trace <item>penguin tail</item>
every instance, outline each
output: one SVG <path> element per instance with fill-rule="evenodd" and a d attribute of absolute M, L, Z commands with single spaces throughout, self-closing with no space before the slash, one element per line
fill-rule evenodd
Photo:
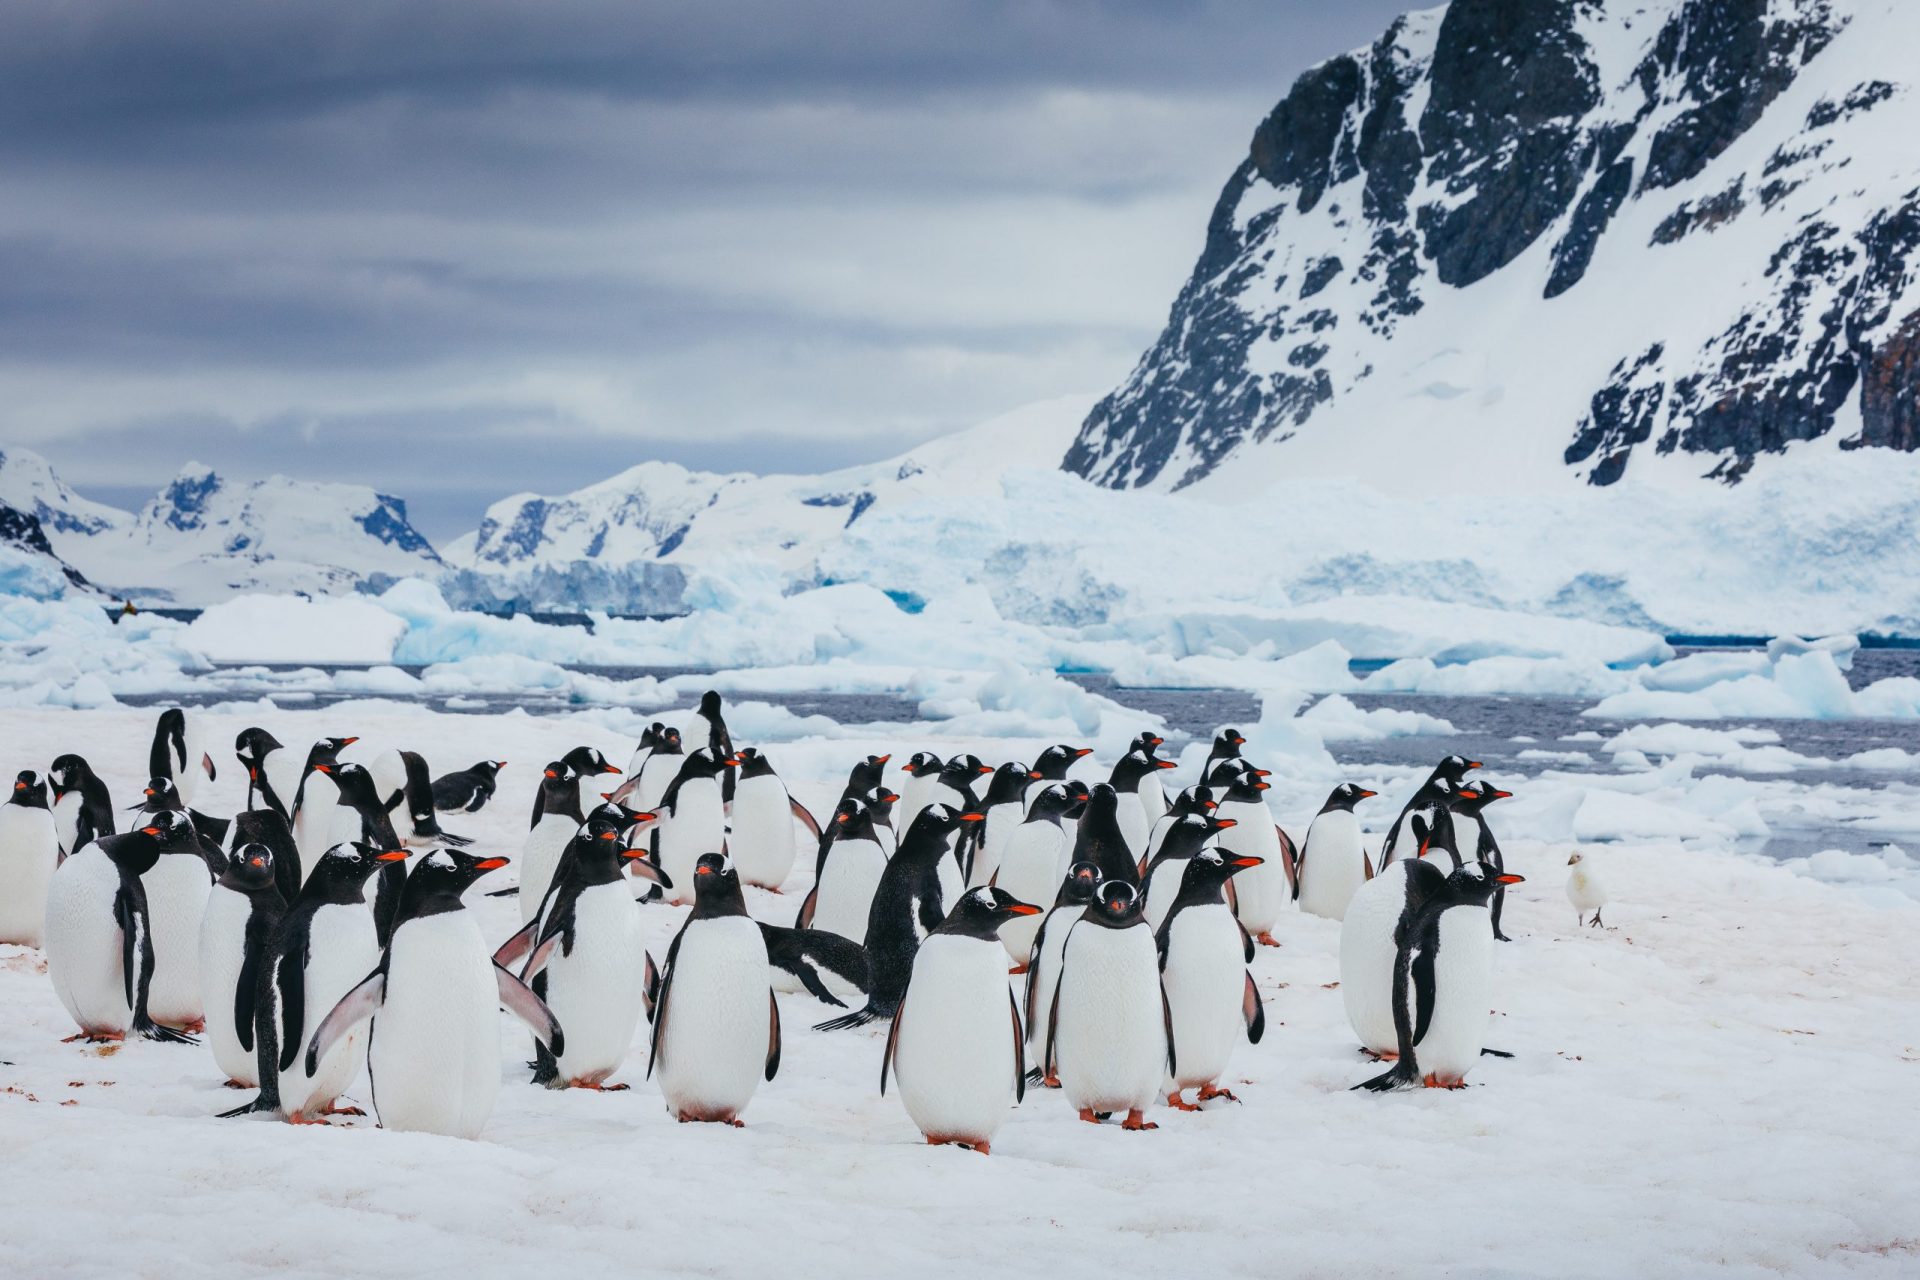
<path fill-rule="evenodd" d="M 855 1028 L 872 1022 L 883 1016 L 871 1003 L 860 1009 L 815 1025 L 815 1030 L 824 1031 L 831 1031 Z"/>
<path fill-rule="evenodd" d="M 495 898 L 513 896 L 517 897 L 519 893 L 519 888 L 517 885 L 505 889 L 489 892 L 485 896 L 491 898 Z"/>
<path fill-rule="evenodd" d="M 148 1021 L 144 1021 L 136 1025 L 135 1030 L 141 1038 L 155 1042 L 188 1045 L 197 1045 L 201 1043 L 197 1037 L 178 1030 Z"/>
<path fill-rule="evenodd" d="M 1028 1070 L 1025 1074 L 1026 1082 L 1028 1086 L 1035 1086 L 1040 1084 L 1044 1078 L 1044 1074 L 1041 1069 L 1036 1067 Z"/>
<path fill-rule="evenodd" d="M 1376 1092 L 1384 1092 L 1414 1087 L 1419 1081 L 1416 1068 L 1403 1060 L 1397 1063 L 1388 1071 L 1354 1086 L 1353 1090 L 1366 1090 Z"/>
<path fill-rule="evenodd" d="M 465 847 L 474 844 L 474 839 L 463 836 L 442 829 L 434 834 L 434 838 L 445 845 L 453 847 Z"/>
<path fill-rule="evenodd" d="M 1493 1048 L 1483 1047 L 1481 1051 L 1482 1056 L 1487 1056 L 1505 1059 L 1511 1059 L 1516 1056 L 1511 1052 L 1498 1050 Z"/>
<path fill-rule="evenodd" d="M 217 1118 L 224 1119 L 237 1118 L 255 1114 L 279 1111 L 279 1102 L 263 1093 L 248 1103 L 236 1108 L 220 1113 Z"/>

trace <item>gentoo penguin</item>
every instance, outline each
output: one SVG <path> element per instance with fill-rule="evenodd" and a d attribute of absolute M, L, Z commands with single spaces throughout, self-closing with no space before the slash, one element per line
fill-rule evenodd
<path fill-rule="evenodd" d="M 657 881 L 661 874 L 642 860 L 645 850 L 623 845 L 621 823 L 600 809 L 568 844 L 544 901 L 534 919 L 493 954 L 495 963 L 507 967 L 526 957 L 518 977 L 542 999 L 563 1027 L 571 1028 L 562 1058 L 538 1052 L 535 1081 L 554 1088 L 608 1089 L 604 1081 L 623 1064 L 640 1020 L 645 989 L 633 979 L 646 963 L 641 911 L 621 866 L 623 859 L 636 861 L 642 874 Z"/>
<path fill-rule="evenodd" d="M 910 981 L 892 1021 L 882 1062 L 881 1092 L 884 1097 L 891 1065 L 907 1112 L 930 1145 L 961 1145 L 984 1153 L 1012 1107 L 1024 1098 L 1026 1073 L 1021 1020 L 1005 981 L 1004 951 L 997 930 L 1012 918 L 1039 915 L 1042 910 L 991 886 L 968 890 L 921 946 L 914 959 Z"/>
<path fill-rule="evenodd" d="M 476 1138 L 490 1115 L 499 1089 L 501 1052 L 497 1010 L 504 1007 L 528 1025 L 553 1054 L 566 1053 L 561 1025 L 525 984 L 491 961 L 481 930 L 460 896 L 478 877 L 508 863 L 504 857 L 480 858 L 461 850 L 436 850 L 418 859 L 409 874 L 392 938 L 376 968 L 335 1006 L 306 1045 L 301 1064 L 311 1075 L 344 1037 L 369 1019 L 367 1062 L 375 1108 L 382 1128 Z"/>
<path fill-rule="evenodd" d="M 1384 838 L 1380 859 L 1382 867 L 1390 864 L 1399 853 L 1412 816 L 1419 813 L 1430 830 L 1438 814 L 1442 812 L 1470 770 L 1481 767 L 1481 763 L 1458 755 L 1449 755 L 1440 760 L 1428 777 L 1407 801 Z"/>
<path fill-rule="evenodd" d="M 1100 867 L 1103 880 L 1119 880 L 1137 887 L 1140 879 L 1139 865 L 1145 854 L 1144 831 L 1139 847 L 1131 844 L 1121 821 L 1122 808 L 1137 814 L 1137 805 L 1133 797 L 1122 798 L 1110 784 L 1102 783 L 1092 787 L 1078 823 L 1070 859 L 1056 869 L 1056 879 L 1071 862 L 1089 861 Z"/>
<path fill-rule="evenodd" d="M 440 828 L 432 794 L 431 774 L 427 763 L 419 753 L 396 748 L 382 751 L 366 766 L 374 781 L 375 793 L 404 845 L 416 849 L 470 845 L 471 840 Z"/>
<path fill-rule="evenodd" d="M 166 841 L 153 865 L 142 873 L 154 960 L 147 1009 L 154 1021 L 191 1032 L 200 1030 L 204 1016 L 199 960 L 202 921 L 214 880 L 210 859 L 224 866 L 227 855 L 203 834 L 192 816 L 182 812 L 193 840 Z M 151 817 L 182 810 L 174 782 L 156 776 L 145 791 L 144 811 Z"/>
<path fill-rule="evenodd" d="M 1167 810 L 1153 826 L 1149 838 L 1146 854 L 1142 861 L 1140 872 L 1143 879 L 1153 860 L 1160 852 L 1171 823 L 1191 814 L 1207 815 L 1217 810 L 1218 805 L 1211 788 L 1201 785 L 1182 790 L 1169 805 Z"/>
<path fill-rule="evenodd" d="M 1567 865 L 1571 868 L 1566 885 L 1566 896 L 1576 910 L 1576 927 L 1586 923 L 1586 913 L 1592 912 L 1591 926 L 1597 928 L 1602 927 L 1601 910 L 1609 899 L 1606 888 L 1592 868 L 1587 865 L 1584 855 L 1576 851 L 1569 857 Z"/>
<path fill-rule="evenodd" d="M 339 752 L 359 741 L 357 737 L 328 737 L 315 742 L 307 753 L 292 799 L 292 828 L 304 876 L 310 874 L 321 855 L 338 841 L 335 837 L 340 821 L 337 788 L 330 774 L 331 767 L 339 763 Z"/>
<path fill-rule="evenodd" d="M 540 783 L 541 797 L 538 807 L 540 811 L 522 846 L 518 892 L 522 925 L 532 921 L 545 897 L 562 854 L 586 819 L 580 809 L 576 774 L 562 761 L 552 761 L 544 769 Z"/>
<path fill-rule="evenodd" d="M 872 901 L 888 862 L 888 853 L 876 833 L 871 812 L 855 798 L 844 800 L 831 821 L 832 835 L 823 848 L 824 860 L 819 866 L 816 885 L 802 905 L 795 927 L 828 931 L 856 942 L 864 942 Z"/>
<path fill-rule="evenodd" d="M 432 795 L 435 808 L 442 812 L 478 813 L 492 799 L 496 789 L 498 772 L 509 762 L 482 760 L 466 769 L 441 775 L 432 781 Z"/>
<path fill-rule="evenodd" d="M 942 923 L 948 911 L 940 864 L 951 861 L 950 840 L 963 825 L 983 821 L 983 814 L 959 813 L 944 805 L 933 805 L 923 811 L 903 837 L 900 848 L 886 866 L 874 894 L 863 941 L 872 973 L 867 1003 L 862 1009 L 817 1025 L 818 1030 L 835 1030 L 858 1026 L 894 1013 L 911 974 L 913 959 L 921 940 Z"/>
<path fill-rule="evenodd" d="M 710 853 L 699 856 L 693 869 L 694 908 L 668 949 L 654 1011 L 648 1076 L 657 1068 L 667 1109 L 679 1122 L 718 1122 L 740 1127 L 739 1113 L 748 1105 L 762 1076 L 770 1082 L 777 1074 L 781 1053 L 779 1010 L 769 979 L 764 935 L 747 913 L 737 874 L 726 856 Z"/>
<path fill-rule="evenodd" d="M 1292 851 L 1266 805 L 1265 794 L 1270 785 L 1252 770 L 1243 770 L 1220 796 L 1215 816 L 1233 820 L 1237 825 L 1219 834 L 1218 843 L 1225 854 L 1258 858 L 1262 861 L 1236 878 L 1231 895 L 1238 919 L 1256 941 L 1267 946 L 1279 946 L 1271 932 L 1291 894 Z"/>
<path fill-rule="evenodd" d="M 621 775 L 621 769 L 607 761 L 601 752 L 589 746 L 583 745 L 574 748 L 560 758 L 574 776 L 576 789 L 576 808 L 583 813 L 600 803 L 604 775 Z M 536 792 L 530 823 L 537 825 L 543 813 L 547 793 L 544 787 Z"/>
<path fill-rule="evenodd" d="M 252 1013 L 263 956 L 267 954 L 286 907 L 275 873 L 273 850 L 263 843 L 243 843 L 229 854 L 229 866 L 212 890 L 203 920 L 200 941 L 200 960 L 206 1040 L 230 1088 L 257 1088 L 259 1084 Z M 242 1007 L 250 1015 L 241 1020 Z"/>
<path fill-rule="evenodd" d="M 1128 881 L 1109 881 L 1099 886 L 1094 899 L 1067 937 L 1049 1019 L 1045 1060 L 1046 1074 L 1058 1076 L 1067 1098 L 1085 1122 L 1098 1123 L 1100 1115 L 1125 1111 L 1124 1129 L 1156 1129 L 1142 1114 L 1158 1097 L 1163 1080 L 1177 1077 L 1178 1062 L 1170 1012 L 1160 980 L 1155 938 L 1145 924 L 1142 897 Z"/>
<path fill-rule="evenodd" d="M 1175 768 L 1175 761 L 1156 759 L 1135 747 L 1115 763 L 1107 784 L 1118 794 L 1120 803 L 1117 814 L 1120 829 L 1137 864 L 1145 855 L 1153 824 L 1166 809 L 1164 794 L 1159 788 L 1158 777 L 1161 770 Z M 1150 790 L 1160 798 L 1157 807 L 1144 798 Z"/>
<path fill-rule="evenodd" d="M 655 721 L 642 731 L 635 750 L 629 759 L 626 772 L 629 779 L 637 777 L 643 768 L 646 760 L 657 746 L 665 726 L 661 721 Z"/>
<path fill-rule="evenodd" d="M 36 772 L 20 771 L 4 804 L 0 804 L 0 942 L 39 947 L 44 929 L 48 888 L 61 856 L 53 814 L 48 804 L 46 783 Z"/>
<path fill-rule="evenodd" d="M 1083 804 L 1064 784 L 1048 784 L 1033 796 L 1025 821 L 1008 837 L 993 883 L 1022 901 L 1039 901 L 1058 891 L 1063 877 L 1063 866 L 1071 866 L 1074 834 L 1070 824 Z M 1010 959 L 1018 966 L 1028 965 L 1041 921 L 1016 916 L 998 934 Z"/>
<path fill-rule="evenodd" d="M 1341 925 L 1339 978 L 1341 994 L 1350 1025 L 1366 1054 L 1388 1059 L 1398 1052 L 1393 1013 L 1392 986 L 1398 941 L 1430 897 L 1439 890 L 1448 874 L 1426 859 L 1429 834 L 1423 819 L 1409 827 L 1415 843 L 1414 855 L 1391 862 L 1354 892 Z M 1443 839 L 1451 841 L 1450 828 Z"/>
<path fill-rule="evenodd" d="M 683 762 L 684 751 L 680 731 L 671 727 L 662 727 L 655 743 L 636 776 L 631 777 L 613 792 L 615 801 L 635 811 L 658 811 L 661 800 L 677 775 Z"/>
<path fill-rule="evenodd" d="M 900 768 L 906 779 L 898 789 L 901 796 L 900 811 L 903 828 L 911 826 L 912 822 L 930 801 L 930 790 L 937 782 L 945 763 L 939 756 L 927 751 L 915 752 Z"/>
<path fill-rule="evenodd" d="M 1393 977 L 1392 1001 L 1398 1057 L 1392 1069 L 1355 1087 L 1379 1091 L 1422 1084 L 1430 1088 L 1463 1089 L 1465 1076 L 1481 1058 L 1491 1017 L 1493 941 L 1488 904 L 1496 885 L 1522 882 L 1522 876 L 1496 872 L 1485 863 L 1469 862 L 1448 876 L 1399 938 Z"/>
<path fill-rule="evenodd" d="M 359 1070 L 358 1033 L 342 1037 L 316 1058 L 302 1055 L 312 1031 L 378 961 L 381 953 L 365 894 L 365 882 L 383 865 L 405 865 L 406 851 L 397 847 L 383 851 L 359 842 L 342 842 L 325 851 L 283 917 L 262 962 L 260 977 L 241 1013 L 252 1013 L 260 1093 L 254 1102 L 225 1115 L 274 1110 L 291 1123 L 309 1123 L 329 1114 L 363 1114 L 354 1108 L 336 1108 L 337 1101 Z"/>
<path fill-rule="evenodd" d="M 1212 813 L 1190 813 L 1171 819 L 1167 824 L 1159 850 L 1150 864 L 1143 888 L 1144 911 L 1149 928 L 1157 933 L 1175 904 L 1183 885 L 1188 862 L 1222 833 L 1238 825 L 1235 819 L 1219 817 Z"/>
<path fill-rule="evenodd" d="M 653 834 L 654 862 L 674 887 L 666 891 L 668 901 L 677 904 L 692 901 L 697 891 L 694 881 L 695 862 L 704 854 L 723 850 L 726 820 L 722 776 L 737 764 L 737 757 L 715 757 L 703 746 L 686 754 L 679 772 L 656 807 L 659 823 Z"/>
<path fill-rule="evenodd" d="M 258 808 L 241 812 L 234 817 L 230 831 L 228 865 L 231 866 L 231 852 L 246 844 L 263 844 L 272 852 L 271 869 L 283 903 L 290 904 L 296 898 L 303 879 L 297 850 L 288 823 L 279 811 L 271 808 Z"/>
<path fill-rule="evenodd" d="M 883 787 L 885 767 L 891 757 L 890 753 L 881 755 L 869 755 L 850 769 L 848 779 L 842 793 L 842 798 L 862 796 Z"/>
<path fill-rule="evenodd" d="M 875 835 L 889 856 L 898 848 L 901 827 L 894 820 L 902 797 L 885 786 L 864 795 L 861 799 L 872 820 Z"/>
<path fill-rule="evenodd" d="M 1015 830 L 1024 822 L 1026 814 L 1026 794 L 1034 779 L 1033 771 L 1023 762 L 1004 763 L 996 770 L 978 807 L 985 817 L 967 876 L 968 887 L 978 887 L 993 882 L 1006 846 Z"/>
<path fill-rule="evenodd" d="M 338 806 L 354 815 L 342 826 L 343 842 L 363 844 L 377 851 L 402 850 L 406 848 L 394 827 L 371 770 L 356 763 L 344 763 L 336 766 L 321 766 L 330 771 L 338 791 Z M 385 861 L 378 866 L 372 908 L 377 944 L 383 948 L 390 934 L 407 871 L 405 859 Z M 329 1003 L 321 1006 L 321 1013 L 332 1007 Z"/>
<path fill-rule="evenodd" d="M 1167 795 L 1159 771 L 1175 769 L 1178 763 L 1158 756 L 1158 749 L 1165 744 L 1165 738 L 1150 731 L 1144 731 L 1132 742 L 1130 750 L 1139 753 L 1154 764 L 1156 771 L 1148 774 L 1140 781 L 1137 791 L 1150 829 L 1165 812 L 1168 805 Z"/>
<path fill-rule="evenodd" d="M 146 1039 L 193 1044 L 194 1038 L 153 1022 L 147 1003 L 154 966 L 153 942 L 142 875 L 167 851 L 197 850 L 198 835 L 184 813 L 170 811 L 153 814 L 146 824 L 121 835 L 102 836 L 59 864 L 49 887 L 43 945 L 53 989 L 81 1031 L 70 1040 L 119 1041 L 130 1031 Z"/>
<path fill-rule="evenodd" d="M 790 795 L 783 780 L 774 771 L 770 760 L 751 746 L 739 752 L 739 774 L 734 797 L 728 846 L 742 881 L 777 892 L 792 870 L 797 851 L 794 820 L 802 821 L 817 843 L 822 833 L 818 821 L 804 805 Z"/>
<path fill-rule="evenodd" d="M 1293 895 L 1302 911 L 1338 921 L 1342 920 L 1354 892 L 1374 874 L 1354 807 L 1357 803 L 1378 793 L 1349 782 L 1335 786 L 1307 831 L 1297 862 Z"/>
<path fill-rule="evenodd" d="M 978 785 L 981 778 L 991 776 L 996 771 L 975 755 L 963 753 L 948 759 L 924 793 L 922 807 L 931 804 L 940 804 L 963 811 L 972 811 L 979 807 Z"/>
<path fill-rule="evenodd" d="M 1455 847 L 1463 857 L 1489 863 L 1498 874 L 1505 871 L 1504 857 L 1498 842 L 1484 816 L 1486 806 L 1498 800 L 1511 797 L 1513 793 L 1494 787 L 1482 780 L 1462 792 L 1451 804 L 1449 814 L 1453 825 Z M 1502 883 L 1495 889 L 1491 909 L 1492 928 L 1496 941 L 1512 941 L 1500 928 L 1507 887 Z"/>
<path fill-rule="evenodd" d="M 1024 999 L 1025 1023 L 1029 1047 L 1036 1062 L 1044 1061 L 1046 1019 L 1051 1009 L 1067 935 L 1092 901 L 1099 885 L 1098 868 L 1090 863 L 1076 863 L 1070 868 L 1036 934 L 1028 966 Z M 1035 1068 L 1031 1076 L 1046 1087 L 1059 1088 L 1059 1080 Z"/>
<path fill-rule="evenodd" d="M 198 731 L 198 721 L 189 724 L 184 710 L 176 707 L 163 711 L 158 719 L 150 752 L 149 776 L 172 778 L 184 805 L 190 808 L 198 793 L 202 777 L 209 781 L 216 779 L 217 770 L 211 755 L 206 751 Z"/>
<path fill-rule="evenodd" d="M 209 882 L 223 870 L 226 864 L 226 856 L 220 843 L 231 826 L 230 821 L 187 810 L 179 797 L 173 780 L 157 776 L 143 789 L 141 801 L 132 808 L 145 815 L 171 810 L 186 814 L 195 829 L 199 846 L 208 871 Z"/>
<path fill-rule="evenodd" d="M 287 775 L 280 762 L 286 758 L 283 745 L 268 730 L 255 726 L 240 731 L 235 740 L 235 755 L 248 779 L 246 809 L 269 808 L 277 810 L 284 819 L 291 820 L 294 796 L 292 792 L 282 795 L 277 784 L 284 782 Z M 297 776 L 294 785 L 297 791 Z"/>
<path fill-rule="evenodd" d="M 1092 754 L 1092 748 L 1073 747 L 1065 744 L 1057 744 L 1044 749 L 1036 758 L 1032 767 L 1037 781 L 1054 782 L 1064 781 L 1070 768 L 1080 760 Z"/>
<path fill-rule="evenodd" d="M 694 722 L 689 727 L 698 743 L 704 746 L 715 759 L 725 759 L 736 755 L 732 739 L 724 718 L 721 695 L 717 691 L 709 690 L 703 694 L 694 714 Z M 733 801 L 736 782 L 734 775 L 723 775 L 723 797 L 729 804 Z"/>
<path fill-rule="evenodd" d="M 760 927 L 767 949 L 773 990 L 784 994 L 804 991 L 827 1004 L 845 1008 L 845 1004 L 824 981 L 828 973 L 853 986 L 864 996 L 870 988 L 870 969 L 864 947 L 839 934 L 811 928 L 785 928 L 760 922 Z"/>
<path fill-rule="evenodd" d="M 111 799 L 106 784 L 96 775 L 83 757 L 70 753 L 57 757 L 50 766 L 49 774 L 54 796 L 53 813 L 60 854 L 62 859 L 102 836 L 114 834 L 116 829 Z"/>
<path fill-rule="evenodd" d="M 1241 750 L 1248 741 L 1236 728 L 1228 727 L 1221 729 L 1215 736 L 1200 771 L 1200 777 L 1204 780 L 1210 778 L 1217 764 L 1221 762 L 1241 759 Z"/>
<path fill-rule="evenodd" d="M 1170 1073 L 1172 1087 L 1166 1102 L 1176 1110 L 1199 1110 L 1199 1104 L 1217 1097 L 1238 1100 L 1218 1083 L 1242 1034 L 1256 1045 L 1264 1033 L 1264 1014 L 1254 979 L 1245 965 L 1249 958 L 1246 937 L 1225 898 L 1224 887 L 1230 878 L 1258 866 L 1259 859 L 1208 848 L 1187 859 L 1177 897 L 1156 934 L 1161 980 L 1170 1013 L 1171 1038 L 1179 1047 L 1178 1071 Z M 1198 1089 L 1195 1103 L 1186 1103 L 1180 1095 L 1188 1088 Z"/>

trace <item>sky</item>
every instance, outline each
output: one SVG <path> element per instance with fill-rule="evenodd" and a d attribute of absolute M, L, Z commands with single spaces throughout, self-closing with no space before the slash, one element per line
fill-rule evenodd
<path fill-rule="evenodd" d="M 777 0 L 668 4 L 287 1 L 268 5 L 0 0 L 0 443 L 33 447 L 90 497 L 137 507 L 190 458 L 242 479 L 272 473 L 368 484 L 406 499 L 419 527 L 439 541 L 473 527 L 488 504 L 513 492 L 564 492 L 654 457 L 714 470 L 817 471 L 879 458 L 1040 398 L 1110 390 L 1154 338 L 1200 247 L 1208 212 L 1259 121 L 1306 66 L 1375 37 L 1404 0 Z"/>

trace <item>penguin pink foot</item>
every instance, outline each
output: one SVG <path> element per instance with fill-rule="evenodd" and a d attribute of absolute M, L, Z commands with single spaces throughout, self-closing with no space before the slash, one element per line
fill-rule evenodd
<path fill-rule="evenodd" d="M 629 1090 L 631 1086 L 625 1083 L 613 1084 L 609 1085 L 584 1079 L 576 1079 L 568 1082 L 568 1087 L 583 1089 L 600 1092 L 619 1092 Z"/>
<path fill-rule="evenodd" d="M 61 1043 L 85 1042 L 89 1044 L 102 1043 L 119 1043 L 125 1040 L 125 1032 L 89 1031 L 84 1031 L 62 1039 Z"/>
<path fill-rule="evenodd" d="M 1237 1103 L 1241 1100 L 1229 1089 L 1218 1087 L 1212 1084 L 1200 1086 L 1197 1096 L 1198 1101 L 1203 1102 L 1218 1098 L 1223 1098 Z"/>
<path fill-rule="evenodd" d="M 229 1089 L 240 1090 L 248 1089 L 254 1087 L 237 1080 L 231 1079 L 224 1081 L 222 1087 Z"/>
<path fill-rule="evenodd" d="M 1123 1129 L 1129 1131 L 1143 1131 L 1156 1130 L 1158 1127 L 1157 1123 L 1144 1120 L 1142 1111 L 1138 1109 L 1132 1109 L 1128 1114 L 1122 1125 Z"/>
<path fill-rule="evenodd" d="M 1098 1125 L 1101 1121 L 1097 1114 L 1090 1108 L 1081 1108 L 1078 1113 L 1079 1119 L 1085 1122 Z"/>
<path fill-rule="evenodd" d="M 1277 940 L 1268 932 L 1263 931 L 1255 935 L 1255 941 L 1264 946 L 1274 947 L 1279 948 L 1282 944 Z"/>
<path fill-rule="evenodd" d="M 336 1116 L 359 1117 L 364 1118 L 366 1114 L 362 1109 L 351 1106 L 342 1107 L 331 1103 L 325 1110 L 319 1113 L 323 1116 Z"/>
<path fill-rule="evenodd" d="M 1168 1106 L 1174 1110 L 1186 1112 L 1196 1112 L 1202 1109 L 1197 1103 L 1190 1103 L 1184 1100 L 1180 1091 L 1175 1091 L 1169 1094 L 1166 1101 Z"/>

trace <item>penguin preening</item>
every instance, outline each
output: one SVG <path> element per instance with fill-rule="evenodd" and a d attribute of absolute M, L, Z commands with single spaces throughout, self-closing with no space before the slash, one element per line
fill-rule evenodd
<path fill-rule="evenodd" d="M 466 769 L 444 774 L 431 782 L 433 806 L 441 812 L 477 813 L 493 798 L 497 785 L 497 774 L 509 763 L 504 760 L 496 761 L 482 760 Z"/>
<path fill-rule="evenodd" d="M 48 772 L 54 795 L 53 812 L 60 857 L 65 858 L 99 837 L 114 834 L 116 829 L 111 799 L 106 783 L 97 776 L 83 756 L 67 752 L 55 758 Z"/>
<path fill-rule="evenodd" d="M 190 726 L 183 708 L 174 707 L 163 711 L 157 721 L 149 758 L 149 776 L 173 779 L 184 806 L 190 806 L 197 795 L 202 775 L 208 782 L 217 779 L 217 767 L 201 741 L 196 722 Z"/>
<path fill-rule="evenodd" d="M 985 1154 L 1012 1106 L 1024 1098 L 1026 1075 L 1021 1018 L 1007 987 L 999 929 L 1011 918 L 1040 915 L 1041 909 L 994 887 L 981 887 L 967 891 L 916 952 L 909 981 L 893 1017 L 882 1062 L 881 1092 L 884 1097 L 891 1066 L 907 1111 L 930 1145 L 962 1145 Z"/>
<path fill-rule="evenodd" d="M 33 770 L 20 771 L 0 810 L 0 942 L 36 947 L 42 943 L 48 891 L 54 873 L 62 857 L 53 813 L 48 803 L 46 782 Z"/>

